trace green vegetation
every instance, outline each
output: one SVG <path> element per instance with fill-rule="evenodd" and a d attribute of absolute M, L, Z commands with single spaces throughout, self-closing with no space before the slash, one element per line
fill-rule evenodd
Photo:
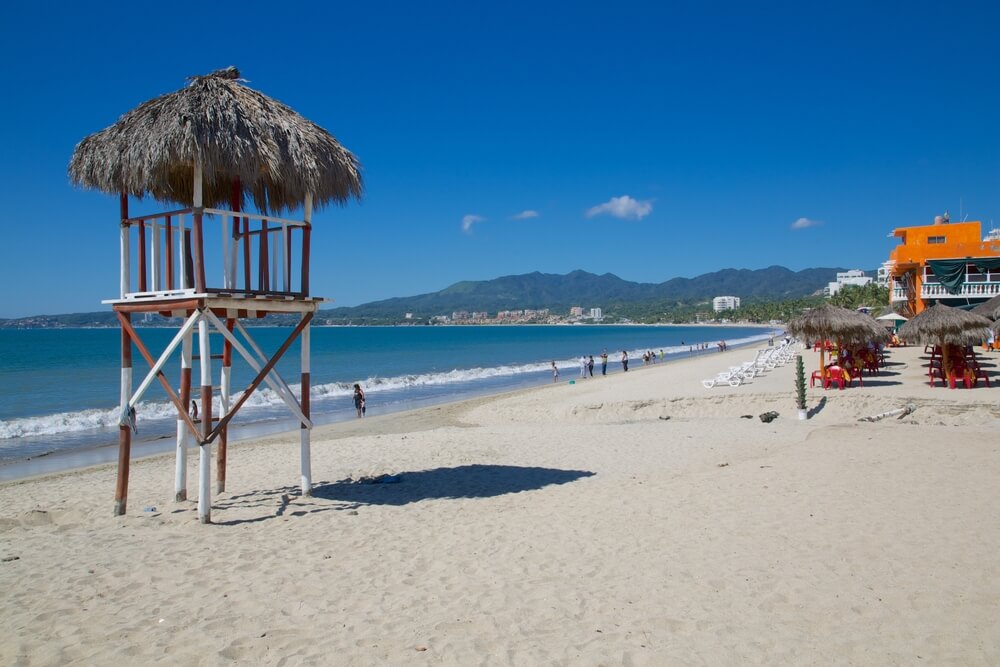
<path fill-rule="evenodd" d="M 856 309 L 860 307 L 869 307 L 876 310 L 889 306 L 889 291 L 887 287 L 881 287 L 873 283 L 864 286 L 846 285 L 828 300 L 833 305 L 851 309 Z"/>

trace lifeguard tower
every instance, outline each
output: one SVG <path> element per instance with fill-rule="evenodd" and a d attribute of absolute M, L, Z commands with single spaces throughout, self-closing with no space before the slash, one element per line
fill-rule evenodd
<path fill-rule="evenodd" d="M 126 512 L 131 440 L 138 402 L 153 383 L 158 381 L 177 410 L 175 500 L 187 500 L 187 447 L 199 444 L 198 518 L 203 524 L 211 521 L 211 466 L 213 443 L 219 442 L 216 460 L 217 491 L 225 491 L 228 424 L 261 383 L 279 395 L 300 424 L 300 473 L 302 494 L 311 494 L 310 445 L 310 323 L 323 298 L 311 295 L 309 277 L 313 211 L 329 203 L 344 204 L 351 198 L 360 200 L 363 188 L 358 160 L 328 132 L 282 104 L 243 85 L 235 67 L 192 78 L 186 87 L 142 104 L 105 129 L 80 141 L 68 169 L 73 183 L 120 197 L 120 293 L 109 301 L 121 325 L 121 373 L 118 471 L 114 507 L 115 516 Z M 157 358 L 132 324 L 132 315 L 154 313 L 181 321 L 174 337 Z M 297 323 L 278 349 L 268 354 L 255 342 L 245 324 L 270 314 L 297 317 Z M 298 398 L 274 367 L 297 338 L 301 349 L 301 390 Z M 257 375 L 242 392 L 234 396 L 230 384 L 234 350 Z M 128 199 L 148 196 L 178 208 L 130 217 Z M 178 391 L 169 382 L 164 368 L 179 346 L 181 350 Z M 151 367 L 136 388 L 133 381 L 133 346 Z M 192 368 L 197 360 L 200 373 L 200 393 L 192 400 Z M 209 335 L 223 336 L 222 353 L 213 357 Z M 213 361 L 218 361 L 219 383 L 213 382 Z M 301 219 L 280 216 L 301 212 Z"/>

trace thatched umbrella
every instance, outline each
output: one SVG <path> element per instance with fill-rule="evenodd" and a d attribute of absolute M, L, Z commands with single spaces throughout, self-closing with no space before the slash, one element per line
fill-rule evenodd
<path fill-rule="evenodd" d="M 1000 294 L 983 303 L 976 306 L 969 311 L 992 320 L 1000 320 Z"/>
<path fill-rule="evenodd" d="M 924 344 L 940 345 L 942 350 L 942 367 L 946 375 L 950 366 L 948 358 L 948 344 L 963 345 L 978 344 L 987 337 L 987 329 L 991 323 L 988 319 L 968 311 L 950 307 L 939 303 L 925 310 L 905 323 L 900 329 L 900 335 L 906 340 Z"/>
<path fill-rule="evenodd" d="M 788 329 L 794 335 L 805 340 L 820 340 L 833 339 L 841 343 L 866 343 L 870 341 L 883 342 L 889 338 L 886 329 L 869 316 L 853 310 L 837 307 L 825 303 L 819 307 L 812 309 L 793 319 L 789 323 Z M 820 371 L 824 379 L 826 374 L 825 357 L 825 346 L 820 347 Z"/>
<path fill-rule="evenodd" d="M 262 213 L 277 213 L 300 206 L 311 192 L 315 208 L 331 202 L 341 204 L 353 197 L 360 200 L 363 190 L 359 160 L 324 129 L 300 115 L 287 106 L 243 85 L 235 66 L 203 76 L 192 77 L 186 88 L 152 99 L 122 116 L 116 123 L 82 140 L 76 147 L 69 166 L 69 175 L 74 184 L 114 194 L 125 193 L 139 198 L 148 193 L 160 201 L 192 205 L 195 162 L 200 161 L 204 175 L 203 204 L 212 207 L 231 202 L 234 182 L 238 179 L 241 197 L 249 196 Z"/>

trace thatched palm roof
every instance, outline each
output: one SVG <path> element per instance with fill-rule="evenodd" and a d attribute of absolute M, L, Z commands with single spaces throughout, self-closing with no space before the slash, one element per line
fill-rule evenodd
<path fill-rule="evenodd" d="M 276 213 L 301 205 L 311 191 L 315 207 L 361 198 L 363 188 L 358 159 L 325 130 L 288 107 L 240 83 L 238 70 L 232 67 L 203 76 L 192 77 L 186 88 L 156 98 L 123 115 L 116 123 L 82 140 L 75 149 L 68 169 L 72 183 L 114 194 L 123 192 L 139 198 L 148 194 L 161 201 L 192 205 L 194 163 L 200 157 L 204 176 L 203 197 L 206 207 L 230 203 L 234 179 L 239 178 L 243 197 L 249 197 L 260 211 Z"/>
<path fill-rule="evenodd" d="M 969 312 L 983 316 L 993 320 L 1000 320 L 1000 295 L 999 295 L 973 308 Z"/>
<path fill-rule="evenodd" d="M 869 316 L 859 312 L 826 304 L 816 307 L 789 321 L 788 329 L 795 336 L 806 340 L 831 339 L 847 343 L 866 343 L 870 341 L 884 341 L 888 339 L 887 329 Z"/>
<path fill-rule="evenodd" d="M 986 339 L 990 321 L 979 315 L 941 304 L 937 304 L 925 310 L 902 325 L 898 334 L 907 341 L 926 344 L 937 344 L 946 343 L 962 345 L 977 344 Z"/>

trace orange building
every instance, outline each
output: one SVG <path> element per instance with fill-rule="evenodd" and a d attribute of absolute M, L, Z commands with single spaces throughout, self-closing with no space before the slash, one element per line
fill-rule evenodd
<path fill-rule="evenodd" d="M 1000 294 L 1000 230 L 992 230 L 986 237 L 982 236 L 980 221 L 950 223 L 947 214 L 936 217 L 933 224 L 894 229 L 893 234 L 901 243 L 892 250 L 880 273 L 888 283 L 891 303 L 895 311 L 908 317 L 918 314 L 927 307 L 938 302 L 951 306 L 975 305 Z"/>

